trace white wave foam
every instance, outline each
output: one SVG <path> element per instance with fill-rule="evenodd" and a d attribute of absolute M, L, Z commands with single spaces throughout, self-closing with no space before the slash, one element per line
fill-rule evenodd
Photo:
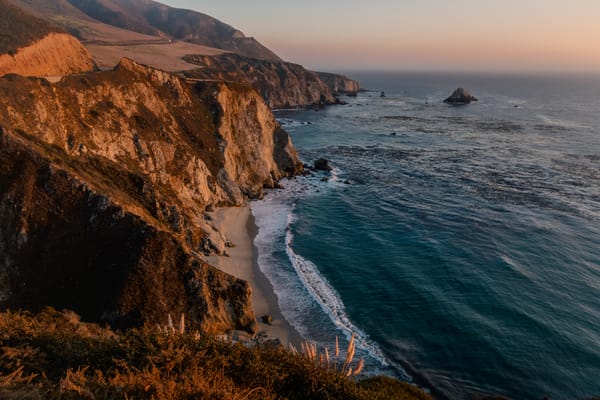
<path fill-rule="evenodd" d="M 547 124 L 557 126 L 564 128 L 585 129 L 590 129 L 590 127 L 586 125 L 582 124 L 578 122 L 561 119 L 540 114 L 536 116 Z"/>
<path fill-rule="evenodd" d="M 306 323 L 310 323 L 310 317 L 316 313 L 332 323 L 330 329 L 340 331 L 349 340 L 354 333 L 358 351 L 364 352 L 366 356 L 382 367 L 389 367 L 388 363 L 380 348 L 369 340 L 368 335 L 352 323 L 346 312 L 345 307 L 338 293 L 321 274 L 315 264 L 299 255 L 293 249 L 293 235 L 291 229 L 296 220 L 294 213 L 295 202 L 299 199 L 323 193 L 336 187 L 340 183 L 336 173 L 342 172 L 334 169 L 330 182 L 321 182 L 319 175 L 309 178 L 300 178 L 282 182 L 285 190 L 268 191 L 263 199 L 250 203 L 258 230 L 254 243 L 258 250 L 259 267 L 271 283 L 278 299 L 280 308 L 286 318 L 304 338 L 314 340 Z M 281 260 L 287 255 L 287 267 Z M 330 347 L 333 343 L 319 343 Z M 281 254 L 285 248 L 285 255 Z"/>
<path fill-rule="evenodd" d="M 329 283 L 325 277 L 321 275 L 316 265 L 312 262 L 295 253 L 292 247 L 293 235 L 290 228 L 295 221 L 295 217 L 293 213 L 289 213 L 288 228 L 286 231 L 286 252 L 302 283 L 314 299 L 337 327 L 342 330 L 349 340 L 353 334 L 355 337 L 357 347 L 365 351 L 384 366 L 388 365 L 384 355 L 378 346 L 368 340 L 368 336 L 351 322 L 346 312 L 345 307 L 337 291 Z"/>

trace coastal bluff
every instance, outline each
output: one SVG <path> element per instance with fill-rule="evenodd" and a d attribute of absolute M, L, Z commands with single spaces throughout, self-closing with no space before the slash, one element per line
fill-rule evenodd
<path fill-rule="evenodd" d="M 281 178 L 299 173 L 303 168 L 287 133 L 281 128 L 262 99 L 251 87 L 242 84 L 195 82 L 124 59 L 113 70 L 69 76 L 53 84 L 44 79 L 8 75 L 0 79 L 0 220 L 0 307 L 39 310 L 46 306 L 73 309 L 88 321 L 105 322 L 117 327 L 164 323 L 167 314 L 186 314 L 191 325 L 205 332 L 217 333 L 233 329 L 253 331 L 255 322 L 250 299 L 251 290 L 247 283 L 213 268 L 199 258 L 201 253 L 220 251 L 214 230 L 207 223 L 204 211 L 215 206 L 238 205 L 250 197 L 260 196 L 264 187 L 274 187 Z"/>
<path fill-rule="evenodd" d="M 340 103 L 336 95 L 343 94 L 353 94 L 360 90 L 359 83 L 344 76 L 335 74 L 313 72 L 306 69 L 301 65 L 285 62 L 254 59 L 234 54 L 224 54 L 216 56 L 186 56 L 185 60 L 200 67 L 195 69 L 183 72 L 186 76 L 197 79 L 242 82 L 254 87 L 271 108 L 289 108 L 303 106 L 317 106 L 330 105 Z"/>

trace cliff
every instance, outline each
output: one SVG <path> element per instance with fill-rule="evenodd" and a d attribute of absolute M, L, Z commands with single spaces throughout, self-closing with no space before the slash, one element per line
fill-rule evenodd
<path fill-rule="evenodd" d="M 13 55 L 9 54 L 0 55 L 0 76 L 11 73 L 29 76 L 57 76 L 92 71 L 95 67 L 91 55 L 81 43 L 71 35 L 63 33 L 51 33 L 41 39 L 25 47 L 18 49 Z"/>
<path fill-rule="evenodd" d="M 347 77 L 343 75 L 322 72 L 318 72 L 319 77 L 329 88 L 335 95 L 342 94 L 355 94 L 360 90 L 360 86 L 358 82 Z"/>
<path fill-rule="evenodd" d="M 253 59 L 234 54 L 225 54 L 216 56 L 188 56 L 184 59 L 190 63 L 198 65 L 202 68 L 185 72 L 186 76 L 206 80 L 213 80 L 243 82 L 252 85 L 272 108 L 286 108 L 298 106 L 336 104 L 338 101 L 330 87 L 320 79 L 319 74 L 308 70 L 297 64 Z M 337 77 L 331 73 L 331 82 L 337 84 L 336 88 L 353 88 L 357 83 L 344 77 Z"/>
<path fill-rule="evenodd" d="M 192 82 L 124 59 L 114 70 L 66 77 L 56 84 L 40 79 L 9 75 L 0 79 L 0 236 L 0 307 L 38 309 L 47 305 L 75 310 L 88 320 L 104 321 L 120 327 L 164 321 L 166 313 L 188 315 L 193 325 L 211 333 L 234 328 L 252 330 L 254 321 L 248 284 L 210 267 L 197 256 L 202 252 L 222 251 L 218 236 L 206 221 L 204 211 L 208 206 L 241 204 L 245 197 L 260 196 L 263 187 L 272 186 L 282 177 L 299 172 L 302 168 L 289 137 L 280 127 L 258 94 L 252 88 L 238 84 Z"/>

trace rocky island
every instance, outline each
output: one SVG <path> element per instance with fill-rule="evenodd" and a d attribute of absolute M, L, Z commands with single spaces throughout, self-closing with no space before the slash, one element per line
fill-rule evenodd
<path fill-rule="evenodd" d="M 472 95 L 470 91 L 466 89 L 462 88 L 458 88 L 447 98 L 443 101 L 446 103 L 456 105 L 465 105 L 469 104 L 474 101 L 478 101 L 478 98 Z"/>

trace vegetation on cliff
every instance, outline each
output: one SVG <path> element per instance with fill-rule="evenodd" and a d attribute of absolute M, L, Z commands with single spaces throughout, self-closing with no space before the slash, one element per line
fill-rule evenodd
<path fill-rule="evenodd" d="M 60 32 L 59 28 L 48 21 L 35 17 L 12 5 L 6 0 L 0 0 L 0 54 L 14 54 L 18 49 L 29 45 L 41 39 L 50 33 L 55 32 Z"/>
<path fill-rule="evenodd" d="M 431 398 L 415 387 L 390 378 L 378 377 L 360 381 L 319 365 L 307 358 L 295 355 L 280 348 L 265 346 L 248 346 L 241 343 L 236 344 L 191 332 L 169 332 L 155 327 L 118 332 L 92 324 L 82 323 L 76 314 L 47 309 L 38 315 L 7 312 L 0 314 L 0 396 L 4 399 L 210 399 L 263 399 L 426 400 Z"/>

